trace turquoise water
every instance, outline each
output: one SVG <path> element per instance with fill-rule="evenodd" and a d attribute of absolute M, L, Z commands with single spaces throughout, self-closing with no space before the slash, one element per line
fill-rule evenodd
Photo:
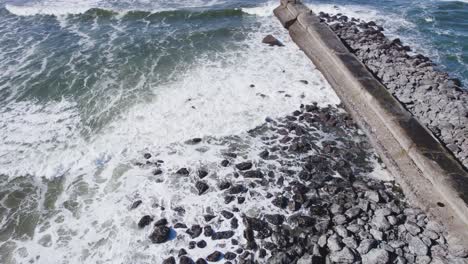
<path fill-rule="evenodd" d="M 151 259 L 136 241 L 143 238 L 128 223 L 137 217 L 125 208 L 136 197 L 167 194 L 167 190 L 149 188 L 155 186 L 132 163 L 146 151 L 169 153 L 166 158 L 176 164 L 199 162 L 199 155 L 172 146 L 193 137 L 238 135 L 262 123 L 266 116 L 281 116 L 296 109 L 299 104 L 314 101 L 324 104 L 338 104 L 338 100 L 321 76 L 290 40 L 271 13 L 277 1 L 250 1 L 182 0 L 178 1 L 112 0 L 70 0 L 0 1 L 0 263 L 98 263 L 127 263 L 136 259 L 142 262 Z M 429 56 L 444 70 L 466 83 L 468 79 L 468 3 L 453 1 L 353 1 L 307 1 L 314 10 L 346 14 L 383 24 L 389 37 L 399 37 L 419 52 Z M 275 34 L 287 45 L 283 48 L 273 48 L 260 44 L 266 34 Z M 307 87 L 297 80 L 307 79 L 314 88 Z M 287 90 L 289 97 L 277 96 Z M 255 83 L 255 92 L 249 87 Z"/>

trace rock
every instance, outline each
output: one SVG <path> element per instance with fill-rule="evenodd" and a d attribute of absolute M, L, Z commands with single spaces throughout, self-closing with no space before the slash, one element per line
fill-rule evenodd
<path fill-rule="evenodd" d="M 195 186 L 198 191 L 198 195 L 201 195 L 205 193 L 209 188 L 209 187 L 205 182 L 201 181 L 197 181 L 195 185 Z"/>
<path fill-rule="evenodd" d="M 351 236 L 352 237 L 347 237 L 342 239 L 342 241 L 347 247 L 352 249 L 356 249 L 358 248 L 358 244 L 355 238 Z"/>
<path fill-rule="evenodd" d="M 204 170 L 199 170 L 198 173 L 199 178 L 201 179 L 205 178 L 208 174 L 208 172 Z"/>
<path fill-rule="evenodd" d="M 349 209 L 345 212 L 345 214 L 349 219 L 353 219 L 360 215 L 361 211 L 361 208 L 356 206 L 357 207 L 353 207 Z"/>
<path fill-rule="evenodd" d="M 222 256 L 222 253 L 218 251 L 216 251 L 207 256 L 207 261 L 212 262 L 216 262 L 220 260 L 221 260 Z"/>
<path fill-rule="evenodd" d="M 259 158 L 266 159 L 269 157 L 269 151 L 267 150 L 262 151 L 259 155 L 261 157 Z"/>
<path fill-rule="evenodd" d="M 224 160 L 221 162 L 221 166 L 223 167 L 227 167 L 230 163 L 228 160 Z"/>
<path fill-rule="evenodd" d="M 186 230 L 186 233 L 190 235 L 192 239 L 196 238 L 200 236 L 202 232 L 202 228 L 198 225 L 193 225 L 191 228 Z"/>
<path fill-rule="evenodd" d="M 240 184 L 232 186 L 229 190 L 229 193 L 234 195 L 235 194 L 245 193 L 249 190 L 243 185 Z"/>
<path fill-rule="evenodd" d="M 283 215 L 277 214 L 267 214 L 269 215 L 265 215 L 265 220 L 271 224 L 278 226 L 284 223 L 285 217 Z"/>
<path fill-rule="evenodd" d="M 390 257 L 389 253 L 385 250 L 383 249 L 379 249 L 375 248 L 371 250 L 366 254 L 362 256 L 362 263 L 365 264 L 384 264 L 389 263 Z"/>
<path fill-rule="evenodd" d="M 342 245 L 341 240 L 337 235 L 331 235 L 327 240 L 327 245 L 329 249 L 331 252 L 338 251 L 342 249 Z"/>
<path fill-rule="evenodd" d="M 189 175 L 190 172 L 189 171 L 187 168 L 179 168 L 181 169 L 177 170 L 176 174 L 180 175 L 185 176 Z"/>
<path fill-rule="evenodd" d="M 219 187 L 220 190 L 224 190 L 229 188 L 231 187 L 231 183 L 226 181 L 224 181 L 220 183 L 218 187 Z"/>
<path fill-rule="evenodd" d="M 378 215 L 376 214 L 373 219 L 372 222 L 376 227 L 378 230 L 385 231 L 391 228 L 391 226 L 390 224 L 384 215 L 378 214 Z"/>
<path fill-rule="evenodd" d="M 215 232 L 212 236 L 212 239 L 215 240 L 229 239 L 230 238 L 234 236 L 234 232 L 232 231 L 223 231 L 219 232 Z"/>
<path fill-rule="evenodd" d="M 374 202 L 378 203 L 380 200 L 380 196 L 378 192 L 374 191 L 366 191 L 365 193 L 365 197 Z"/>
<path fill-rule="evenodd" d="M 201 240 L 196 243 L 196 244 L 198 248 L 204 248 L 208 245 L 207 244 L 205 240 Z"/>
<path fill-rule="evenodd" d="M 237 254 L 232 252 L 227 252 L 224 254 L 224 258 L 227 260 L 234 260 L 237 256 Z"/>
<path fill-rule="evenodd" d="M 415 223 L 411 221 L 407 221 L 404 226 L 408 232 L 414 236 L 418 235 L 421 231 L 421 228 Z"/>
<path fill-rule="evenodd" d="M 415 236 L 411 236 L 408 242 L 409 251 L 419 256 L 423 256 L 427 255 L 428 251 L 428 247 L 427 246 L 420 238 Z"/>
<path fill-rule="evenodd" d="M 205 235 L 203 236 L 210 237 L 214 234 L 214 231 L 211 226 L 206 226 L 205 225 L 203 233 Z"/>
<path fill-rule="evenodd" d="M 180 257 L 184 255 L 187 255 L 187 251 L 186 250 L 182 248 L 183 249 L 180 249 L 178 253 L 178 257 Z"/>
<path fill-rule="evenodd" d="M 336 251 L 331 253 L 330 256 L 330 260 L 335 263 L 354 263 L 355 259 L 355 257 L 353 253 L 349 248 L 345 247 L 340 251 Z"/>
<path fill-rule="evenodd" d="M 162 264 L 176 264 L 176 261 L 174 257 L 172 256 L 168 258 L 163 261 Z"/>
<path fill-rule="evenodd" d="M 243 171 L 248 170 L 250 170 L 253 166 L 252 162 L 248 161 L 249 162 L 244 162 L 236 164 L 236 168 L 239 170 Z"/>
<path fill-rule="evenodd" d="M 174 226 L 175 229 L 183 228 L 187 228 L 187 226 L 185 224 L 181 223 L 176 223 Z"/>
<path fill-rule="evenodd" d="M 198 260 L 194 263 L 197 264 L 207 264 L 207 261 L 205 259 L 201 258 L 197 259 Z"/>
<path fill-rule="evenodd" d="M 362 240 L 357 249 L 358 252 L 362 255 L 367 254 L 369 251 L 377 246 L 377 241 L 373 239 L 366 239 Z"/>
<path fill-rule="evenodd" d="M 221 215 L 227 219 L 231 219 L 234 215 L 234 214 L 226 210 L 222 210 L 224 211 L 221 211 Z"/>
<path fill-rule="evenodd" d="M 272 200 L 272 204 L 279 208 L 284 209 L 286 208 L 288 204 L 288 200 L 287 198 L 282 196 L 280 196 L 276 197 L 276 198 Z"/>
<path fill-rule="evenodd" d="M 262 41 L 262 43 L 269 44 L 271 46 L 284 46 L 278 39 L 271 35 L 267 35 Z"/>
<path fill-rule="evenodd" d="M 417 256 L 416 259 L 416 263 L 419 264 L 429 264 L 431 262 L 431 258 L 428 256 Z"/>
<path fill-rule="evenodd" d="M 149 153 L 145 153 L 144 156 L 145 159 L 149 159 L 153 156 Z"/>
<path fill-rule="evenodd" d="M 130 208 L 130 210 L 136 209 L 136 208 L 142 204 L 142 201 L 140 200 L 138 200 L 134 202 L 133 203 Z"/>
<path fill-rule="evenodd" d="M 179 260 L 179 264 L 192 264 L 194 263 L 192 259 L 190 257 L 186 256 L 181 256 Z"/>
<path fill-rule="evenodd" d="M 348 236 L 348 231 L 344 226 L 340 225 L 338 226 L 336 226 L 335 229 L 336 233 L 343 238 L 349 237 Z"/>
<path fill-rule="evenodd" d="M 257 170 L 248 170 L 250 171 L 245 171 L 243 174 L 244 177 L 247 178 L 253 178 L 260 179 L 264 177 L 263 173 L 261 172 L 263 171 Z"/>
<path fill-rule="evenodd" d="M 168 224 L 168 223 L 167 219 L 163 218 L 155 222 L 154 226 L 164 226 Z"/>
<path fill-rule="evenodd" d="M 157 244 L 166 242 L 167 241 L 168 241 L 170 234 L 170 228 L 166 226 L 156 226 L 150 236 L 151 237 L 149 237 L 152 242 Z"/>
<path fill-rule="evenodd" d="M 138 225 L 139 228 L 143 228 L 148 225 L 153 221 L 153 218 L 151 216 L 147 215 L 144 216 L 139 220 Z"/>
<path fill-rule="evenodd" d="M 192 139 L 191 139 L 185 142 L 186 144 L 191 145 L 195 145 L 201 142 L 203 140 L 200 138 L 194 138 Z"/>
<path fill-rule="evenodd" d="M 347 218 L 343 215 L 337 215 L 333 217 L 333 223 L 334 221 L 336 225 L 342 225 L 346 223 L 347 223 Z"/>

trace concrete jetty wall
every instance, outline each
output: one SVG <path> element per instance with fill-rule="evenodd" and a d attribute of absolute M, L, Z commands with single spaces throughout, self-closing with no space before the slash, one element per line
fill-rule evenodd
<path fill-rule="evenodd" d="M 458 160 L 434 137 L 432 133 L 405 109 L 369 71 L 354 54 L 352 54 L 332 30 L 311 10 L 297 0 L 282 0 L 280 6 L 273 11 L 284 27 L 288 29 L 292 38 L 323 74 L 341 99 L 348 111 L 366 133 L 389 169 L 401 185 L 405 193 L 411 201 L 433 216 L 447 227 L 450 238 L 468 245 L 468 174 Z"/>

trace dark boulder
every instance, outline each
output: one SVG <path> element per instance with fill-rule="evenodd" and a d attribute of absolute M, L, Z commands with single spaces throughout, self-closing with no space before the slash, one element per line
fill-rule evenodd
<path fill-rule="evenodd" d="M 236 164 L 236 168 L 239 170 L 243 171 L 251 169 L 253 165 L 252 162 L 251 162 L 247 161 L 249 162 L 244 162 Z"/>
<path fill-rule="evenodd" d="M 153 243 L 157 243 L 157 244 L 166 242 L 167 241 L 168 241 L 170 233 L 170 228 L 166 226 L 157 226 L 153 231 L 149 237 L 152 242 Z"/>
<path fill-rule="evenodd" d="M 271 35 L 267 35 L 262 41 L 262 43 L 269 44 L 267 45 L 274 46 L 284 46 L 278 39 Z"/>
<path fill-rule="evenodd" d="M 197 181 L 195 185 L 196 189 L 198 190 L 198 194 L 201 195 L 206 192 L 209 188 L 209 187 L 205 182 L 201 181 Z"/>
<path fill-rule="evenodd" d="M 151 216 L 147 215 L 144 216 L 139 220 L 138 225 L 139 228 L 143 228 L 148 225 L 153 221 L 153 218 Z"/>

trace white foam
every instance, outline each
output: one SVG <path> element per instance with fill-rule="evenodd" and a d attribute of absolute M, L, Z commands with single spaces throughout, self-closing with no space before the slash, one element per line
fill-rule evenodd
<path fill-rule="evenodd" d="M 264 17 L 267 17 L 272 15 L 273 14 L 273 10 L 278 6 L 278 3 L 274 1 L 271 1 L 261 6 L 254 7 L 248 8 L 242 8 L 242 11 L 248 14 Z"/>
<path fill-rule="evenodd" d="M 173 2 L 169 2 L 162 0 L 153 1 L 141 0 L 117 1 L 87 0 L 38 0 L 40 1 L 28 2 L 21 4 L 13 4 L 9 3 L 4 6 L 11 13 L 19 16 L 50 15 L 60 16 L 72 14 L 81 14 L 93 8 L 98 8 L 111 10 L 116 12 L 120 12 L 124 13 L 133 10 L 142 10 L 154 12 L 158 12 L 182 9 L 208 7 L 224 3 L 220 0 L 181 0 Z"/>
<path fill-rule="evenodd" d="M 147 238 L 149 229 L 139 230 L 134 225 L 143 214 L 149 213 L 158 218 L 163 217 L 174 219 L 175 215 L 169 215 L 151 206 L 157 202 L 168 207 L 182 205 L 187 211 L 182 220 L 189 225 L 198 222 L 200 214 L 219 209 L 219 193 L 211 192 L 201 198 L 193 192 L 192 182 L 166 180 L 163 184 L 155 182 L 156 178 L 148 177 L 152 172 L 131 167 L 132 160 L 147 150 L 166 161 L 170 169 L 175 170 L 179 166 L 197 167 L 202 162 L 214 164 L 220 161 L 220 147 L 211 144 L 206 152 L 200 152 L 193 147 L 179 143 L 194 137 L 240 135 L 249 140 L 244 132 L 263 123 L 266 117 L 282 116 L 297 109 L 301 103 L 318 102 L 322 105 L 339 103 L 339 99 L 319 72 L 288 37 L 287 33 L 273 17 L 259 17 L 262 26 L 242 43 L 240 50 L 230 50 L 215 55 L 216 59 L 200 58 L 191 70 L 180 74 L 176 81 L 153 87 L 154 96 L 130 108 L 123 117 L 112 122 L 98 134 L 89 139 L 83 139 L 76 128 L 82 120 L 74 104 L 68 101 L 42 106 L 37 102 L 27 102 L 17 105 L 9 105 L 15 110 L 2 113 L 0 126 L 8 131 L 5 140 L 1 140 L 0 172 L 13 177 L 26 174 L 50 178 L 65 174 L 65 191 L 56 201 L 56 210 L 52 218 L 40 223 L 32 240 L 18 241 L 15 259 L 24 262 L 39 256 L 35 263 L 80 263 L 84 262 L 103 263 L 137 262 L 142 263 L 160 263 L 162 257 L 169 255 L 168 249 L 183 247 L 177 239 L 162 246 L 152 245 Z M 286 47 L 271 47 L 260 43 L 265 34 L 275 34 L 285 43 Z M 250 213 L 263 207 L 270 211 L 275 209 L 254 198 L 243 207 L 241 212 Z M 205 249 L 192 252 L 192 256 L 205 256 L 218 245 L 210 241 Z M 128 212 L 128 206 L 137 196 L 146 201 L 138 210 Z M 246 141 L 251 152 L 245 155 L 257 157 L 259 146 L 256 141 Z M 76 209 L 64 206 L 70 202 L 79 204 Z M 214 187 L 217 175 L 207 181 Z M 227 229 L 228 220 L 216 229 Z M 219 177 L 226 173 L 219 168 Z M 308 85 L 301 83 L 304 79 L 309 81 Z"/>

